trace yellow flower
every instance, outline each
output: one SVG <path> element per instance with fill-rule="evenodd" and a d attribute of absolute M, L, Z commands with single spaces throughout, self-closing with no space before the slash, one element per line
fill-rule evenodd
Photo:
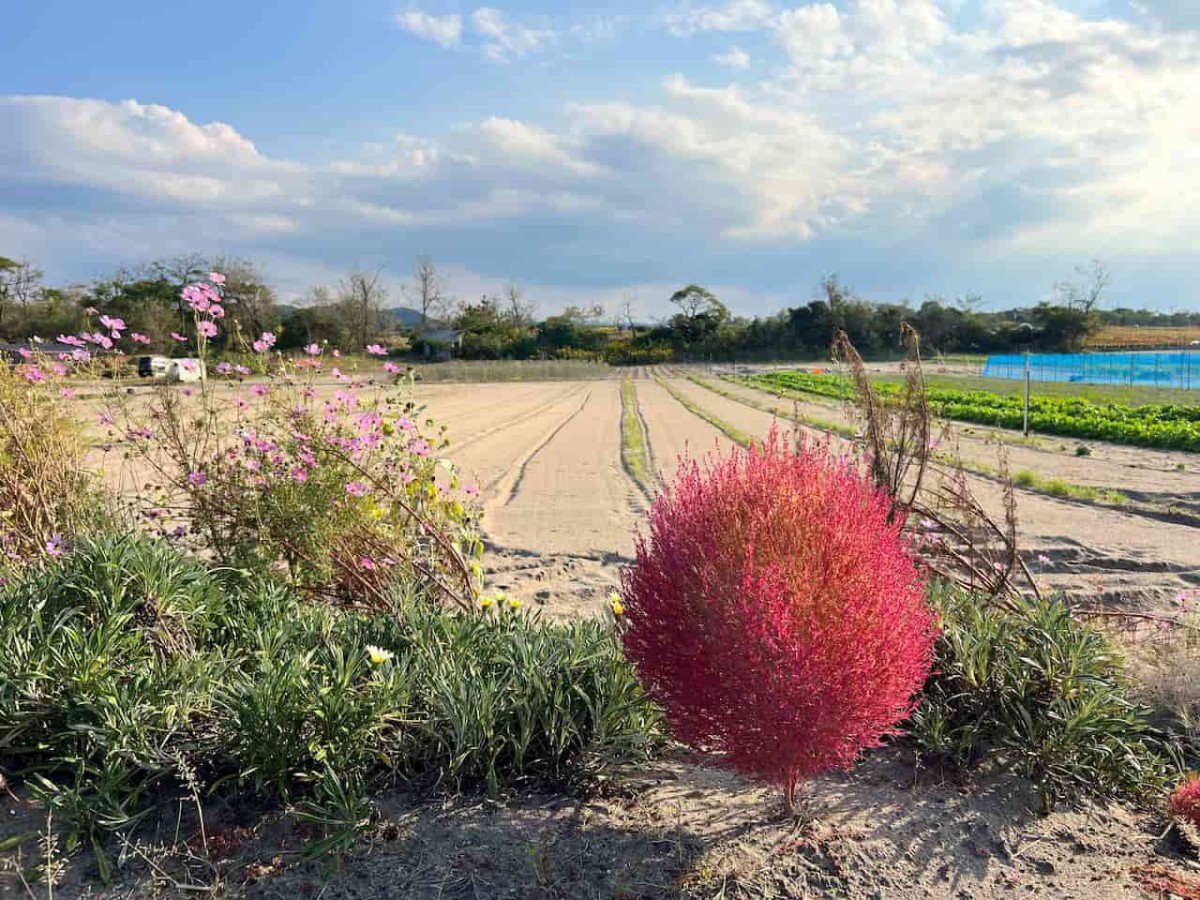
<path fill-rule="evenodd" d="M 508 599 L 508 608 L 512 610 L 520 609 L 523 604 L 521 600 L 515 599 Z"/>
<path fill-rule="evenodd" d="M 609 596 L 609 601 L 613 614 L 618 617 L 624 614 L 624 608 L 619 594 L 615 592 L 611 592 Z"/>
<path fill-rule="evenodd" d="M 374 665 L 379 666 L 391 660 L 394 655 L 392 652 L 374 645 L 368 645 L 366 648 L 370 661 Z"/>
<path fill-rule="evenodd" d="M 481 599 L 480 604 L 483 609 L 490 609 L 495 603 L 495 597 L 486 596 Z"/>

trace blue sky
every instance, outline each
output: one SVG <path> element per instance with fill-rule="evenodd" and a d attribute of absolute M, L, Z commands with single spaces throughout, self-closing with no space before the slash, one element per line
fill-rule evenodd
<path fill-rule="evenodd" d="M 82 280 L 149 258 L 192 250 L 250 257 L 291 297 L 358 267 L 383 267 L 399 304 L 414 255 L 432 253 L 460 298 L 472 298 L 515 278 L 545 314 L 571 302 L 617 304 L 632 295 L 644 316 L 662 315 L 672 288 L 693 281 L 714 287 L 739 313 L 767 313 L 811 298 L 820 275 L 833 272 L 868 296 L 891 300 L 977 291 L 993 306 L 1037 301 L 1079 265 L 1098 257 L 1113 273 L 1109 302 L 1191 309 L 1200 219 L 1200 4 L 1190 0 L 844 0 L 816 3 L 726 0 L 682 4 L 422 1 L 177 2 L 14 0 L 0 43 L 0 255 L 28 257 L 55 282 Z"/>

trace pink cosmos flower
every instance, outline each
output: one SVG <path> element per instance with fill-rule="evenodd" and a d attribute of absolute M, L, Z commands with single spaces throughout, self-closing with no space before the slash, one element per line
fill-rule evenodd
<path fill-rule="evenodd" d="M 175 341 L 180 342 L 185 342 L 189 339 L 185 336 L 176 332 L 171 332 L 171 336 Z"/>
<path fill-rule="evenodd" d="M 127 327 L 123 319 L 102 315 L 99 320 L 101 325 L 108 329 L 112 332 L 116 332 L 114 338 L 119 337 L 119 332 L 123 330 Z"/>
<path fill-rule="evenodd" d="M 1051 559 L 1045 554 L 1037 554 L 1037 562 L 1041 565 L 1045 566 L 1051 564 Z"/>
<path fill-rule="evenodd" d="M 377 567 L 374 561 L 368 557 L 363 557 L 360 561 L 360 567 L 367 571 L 375 571 Z"/>
<path fill-rule="evenodd" d="M 212 289 L 206 284 L 194 284 L 184 287 L 180 295 L 194 312 L 205 312 L 212 301 Z"/>
<path fill-rule="evenodd" d="M 297 465 L 291 468 L 290 475 L 291 479 L 298 483 L 305 483 L 308 479 L 308 471 L 303 466 Z"/>
<path fill-rule="evenodd" d="M 219 304 L 213 303 L 209 305 L 208 314 L 215 319 L 223 319 L 225 315 L 225 309 Z"/>
<path fill-rule="evenodd" d="M 233 368 L 235 372 L 240 375 L 247 376 L 251 374 L 251 369 L 243 365 L 238 365 Z"/>
<path fill-rule="evenodd" d="M 212 321 L 202 321 L 197 324 L 197 332 L 207 338 L 214 338 L 218 333 L 218 327 Z"/>
<path fill-rule="evenodd" d="M 59 377 L 65 377 L 68 373 L 67 367 L 61 363 L 53 363 L 52 368 L 53 372 Z"/>
<path fill-rule="evenodd" d="M 212 272 L 214 273 L 209 273 L 208 278 L 211 283 L 218 285 L 224 285 L 226 282 L 226 276 L 220 273 Z"/>
<path fill-rule="evenodd" d="M 228 374 L 234 370 L 232 364 L 226 361 L 221 361 L 216 367 L 216 371 L 220 374 Z"/>
<path fill-rule="evenodd" d="M 259 397 L 266 396 L 269 391 L 269 387 L 264 384 L 256 384 L 251 389 L 252 394 Z"/>
<path fill-rule="evenodd" d="M 207 475 L 199 471 L 191 471 L 187 477 L 188 483 L 195 487 L 203 486 L 208 480 Z"/>
<path fill-rule="evenodd" d="M 364 497 L 369 491 L 369 487 L 364 483 L 355 481 L 347 483 L 345 487 L 346 492 L 355 497 Z"/>
<path fill-rule="evenodd" d="M 241 396 L 239 395 L 235 397 L 235 403 L 239 411 L 244 411 L 249 409 L 249 403 Z"/>
<path fill-rule="evenodd" d="M 341 354 L 342 355 L 340 350 L 335 348 L 332 352 L 333 357 L 336 358 L 341 358 Z"/>
<path fill-rule="evenodd" d="M 479 489 L 476 484 L 469 484 L 464 487 L 464 494 L 467 496 L 474 496 L 478 493 Z"/>
<path fill-rule="evenodd" d="M 431 451 L 431 447 L 424 439 L 413 442 L 410 446 L 410 450 L 415 454 L 422 457 L 426 457 L 430 455 Z"/>
<path fill-rule="evenodd" d="M 18 348 L 18 352 L 21 357 L 25 359 L 30 359 L 33 357 L 33 353 L 29 349 L 24 347 Z"/>
<path fill-rule="evenodd" d="M 74 399 L 76 395 L 75 391 L 71 388 L 62 388 L 60 391 L 60 395 L 65 399 Z"/>
<path fill-rule="evenodd" d="M 54 534 L 46 543 L 44 548 L 47 555 L 54 557 L 60 557 L 64 555 L 63 545 L 64 541 L 63 535 L 59 534 Z"/>
<path fill-rule="evenodd" d="M 310 343 L 303 348 L 305 353 L 311 356 L 315 356 L 321 354 L 321 347 L 315 343 Z"/>
<path fill-rule="evenodd" d="M 115 423 L 110 413 L 102 413 L 98 420 L 101 427 L 112 427 Z"/>
<path fill-rule="evenodd" d="M 388 354 L 388 350 L 380 344 L 375 343 L 366 346 L 365 350 L 368 355 L 381 356 L 385 356 Z"/>
<path fill-rule="evenodd" d="M 74 361 L 85 363 L 91 361 L 92 357 L 90 352 L 85 349 L 79 348 L 72 351 L 71 357 Z"/>
<path fill-rule="evenodd" d="M 22 374 L 25 379 L 31 383 L 40 383 L 46 381 L 47 377 L 46 373 L 36 366 L 28 366 Z"/>
<path fill-rule="evenodd" d="M 268 352 L 276 344 L 276 335 L 271 332 L 263 332 L 259 339 L 255 340 L 252 345 L 255 352 L 262 353 Z"/>
<path fill-rule="evenodd" d="M 384 370 L 391 374 L 396 374 L 400 372 L 400 368 L 397 364 L 390 362 L 386 362 L 384 365 Z"/>
<path fill-rule="evenodd" d="M 60 334 L 57 339 L 58 343 L 75 347 L 84 347 L 85 345 L 84 341 L 79 337 L 72 335 L 64 335 Z"/>
<path fill-rule="evenodd" d="M 133 342 L 146 345 L 152 342 L 149 337 L 143 334 L 135 332 L 131 332 L 130 337 Z"/>

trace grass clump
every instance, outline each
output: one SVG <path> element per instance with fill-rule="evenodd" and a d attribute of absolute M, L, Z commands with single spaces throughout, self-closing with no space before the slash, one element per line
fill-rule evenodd
<path fill-rule="evenodd" d="M 1133 685 L 1113 644 L 1099 631 L 1076 620 L 1059 599 L 1016 598 L 999 607 L 958 589 L 934 592 L 942 611 L 942 634 L 937 644 L 935 672 L 925 688 L 925 698 L 908 725 L 919 755 L 925 762 L 970 769 L 991 761 L 1034 781 L 1046 813 L 1058 801 L 1082 794 L 1144 798 L 1163 791 L 1177 768 L 1149 717 L 1150 710 L 1131 698 Z"/>
<path fill-rule="evenodd" d="M 391 776 L 459 787 L 480 784 L 495 793 L 518 777 L 576 781 L 649 757 L 661 740 L 660 722 L 604 623 L 543 624 L 514 610 L 451 612 L 420 597 L 397 598 L 397 615 L 353 612 L 302 601 L 287 587 L 234 571 L 215 571 L 163 544 L 136 537 L 85 540 L 66 558 L 42 563 L 0 591 L 0 770 L 19 774 L 70 833 L 69 843 L 89 842 L 106 876 L 105 834 L 134 824 L 162 798 L 179 796 L 180 786 L 225 791 L 249 785 L 327 826 L 330 838 L 346 839 L 341 826 L 362 821 L 373 781 Z"/>
<path fill-rule="evenodd" d="M 623 380 L 621 389 L 622 407 L 621 429 L 622 447 L 622 462 L 626 471 L 649 500 L 653 498 L 655 478 L 645 426 L 640 415 L 636 392 L 632 380 L 627 377 Z"/>
<path fill-rule="evenodd" d="M 1086 485 L 1077 485 L 1060 478 L 1043 478 L 1033 471 L 1021 470 L 1014 474 L 1013 481 L 1016 486 L 1055 497 L 1084 502 L 1100 502 L 1112 505 L 1122 505 L 1128 502 L 1128 496 L 1116 490 L 1098 488 Z"/>
<path fill-rule="evenodd" d="M 655 376 L 655 380 L 677 401 L 691 412 L 714 427 L 732 441 L 743 447 L 749 447 L 753 438 L 698 405 L 663 378 Z"/>

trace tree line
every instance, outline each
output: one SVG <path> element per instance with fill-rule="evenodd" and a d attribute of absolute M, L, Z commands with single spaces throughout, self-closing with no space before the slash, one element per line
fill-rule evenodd
<path fill-rule="evenodd" d="M 875 302 L 861 296 L 833 274 L 821 280 L 816 298 L 767 316 L 736 316 L 712 291 L 693 283 L 669 297 L 674 313 L 654 323 L 636 322 L 628 299 L 616 310 L 573 304 L 558 314 L 540 318 L 516 281 L 474 301 L 454 301 L 442 273 L 429 255 L 416 258 L 410 278 L 394 301 L 380 271 L 351 271 L 332 286 L 313 287 L 299 303 L 285 304 L 252 260 L 187 254 L 123 269 L 85 285 L 49 287 L 35 265 L 0 256 L 0 340 L 12 342 L 78 332 L 90 314 L 124 318 L 129 327 L 149 337 L 149 352 L 184 353 L 187 349 L 172 334 L 190 335 L 190 315 L 179 294 L 182 287 L 215 270 L 224 273 L 227 322 L 219 349 L 238 350 L 265 330 L 275 332 L 279 349 L 297 348 L 315 341 L 351 349 L 384 339 L 393 350 L 421 353 L 431 341 L 452 339 L 456 356 L 471 359 L 588 358 L 619 364 L 648 364 L 672 361 L 824 358 L 834 335 L 844 331 L 866 357 L 899 356 L 901 324 L 906 323 L 918 330 L 926 353 L 992 353 L 1018 350 L 1071 351 L 1080 349 L 1087 337 L 1105 324 L 1200 325 L 1200 313 L 1158 313 L 1147 310 L 1100 309 L 1109 278 L 1100 263 L 1078 271 L 1076 279 L 1056 285 L 1050 300 L 1000 311 L 983 310 L 980 296 L 928 297 L 920 304 Z"/>

